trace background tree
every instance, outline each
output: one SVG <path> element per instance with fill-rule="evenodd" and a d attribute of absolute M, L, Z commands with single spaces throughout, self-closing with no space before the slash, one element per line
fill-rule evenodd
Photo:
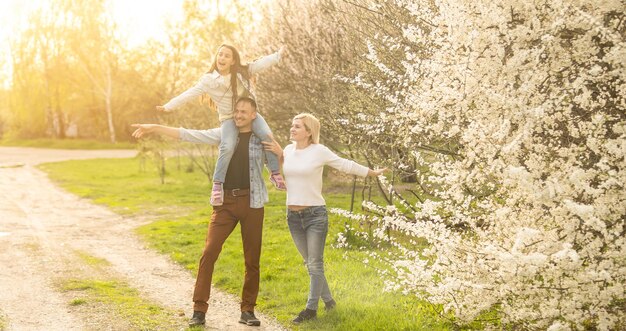
<path fill-rule="evenodd" d="M 8 123 L 7 128 L 16 137 L 36 137 L 43 136 L 49 126 L 46 120 L 46 89 L 41 78 L 42 69 L 39 60 L 40 53 L 38 49 L 37 35 L 42 28 L 39 24 L 41 20 L 33 20 L 31 24 L 17 36 L 10 40 L 10 51 L 12 71 L 12 84 L 9 95 L 8 110 L 6 117 Z"/>
<path fill-rule="evenodd" d="M 393 133 L 379 125 L 378 130 L 373 127 L 378 122 L 370 120 L 386 116 L 397 95 L 402 83 L 399 79 L 394 85 L 385 86 L 389 89 L 390 95 L 374 94 L 349 81 L 354 77 L 365 85 L 364 78 L 374 81 L 386 81 L 392 76 L 404 71 L 403 63 L 394 60 L 403 56 L 406 45 L 395 45 L 382 55 L 386 58 L 386 70 L 382 71 L 365 56 L 370 49 L 384 42 L 383 33 L 387 36 L 402 36 L 402 26 L 412 18 L 406 9 L 385 2 L 375 8 L 366 1 L 338 1 L 321 0 L 306 2 L 278 1 L 271 4 L 264 14 L 270 22 L 260 27 L 259 46 L 285 43 L 288 51 L 280 69 L 259 78 L 259 97 L 261 105 L 267 110 L 269 120 L 277 136 L 285 142 L 292 117 L 299 112 L 312 112 L 324 123 L 322 137 L 325 143 L 340 153 L 346 153 L 352 158 L 361 158 L 372 164 L 401 164 L 408 167 L 394 167 L 399 179 L 415 181 L 413 169 L 416 165 L 406 160 L 412 158 L 406 149 L 398 147 L 401 143 Z M 382 38 L 367 38 L 378 35 Z"/>
<path fill-rule="evenodd" d="M 43 8 L 35 12 L 31 17 L 31 23 L 34 29 L 37 33 L 33 35 L 37 46 L 38 58 L 41 62 L 46 103 L 46 121 L 48 126 L 48 130 L 54 137 L 65 138 L 68 117 L 65 108 L 64 102 L 67 98 L 69 90 L 67 73 L 70 71 L 65 58 L 68 46 L 64 36 L 67 32 L 68 25 L 66 21 L 67 17 L 62 11 L 60 7 L 52 6 L 49 8 Z"/>
<path fill-rule="evenodd" d="M 11 129 L 16 135 L 24 137 L 35 137 L 50 136 L 63 138 L 70 127 L 88 137 L 101 137 L 102 128 L 111 141 L 115 142 L 116 138 L 113 117 L 115 81 L 115 75 L 119 69 L 121 46 L 115 36 L 115 28 L 107 15 L 104 1 L 79 1 L 54 0 L 44 3 L 30 16 L 29 27 L 16 36 L 12 44 L 13 73 L 11 91 L 12 102 L 9 107 Z"/>
<path fill-rule="evenodd" d="M 389 78 L 380 82 L 356 76 L 352 83 L 391 102 L 387 115 L 375 117 L 363 116 L 363 125 L 395 135 L 399 148 L 404 148 L 418 165 L 415 175 L 420 180 L 415 189 L 425 191 L 421 201 L 400 200 L 394 205 L 365 204 L 374 213 L 366 220 L 378 226 L 371 232 L 348 228 L 347 233 L 376 241 L 379 247 L 392 247 L 371 254 L 390 263 L 389 288 L 414 294 L 444 308 L 442 313 L 452 312 L 461 325 L 488 311 L 496 311 L 501 322 L 508 327 L 524 329 L 621 329 L 626 323 L 624 304 L 625 265 L 624 216 L 624 149 L 626 118 L 624 94 L 624 5 L 617 1 L 563 3 L 558 1 L 527 3 L 512 2 L 438 1 L 433 3 L 387 2 L 412 14 L 412 23 L 403 25 L 401 36 L 379 36 L 383 47 L 371 46 L 367 58 Z M 400 60 L 405 70 L 392 72 L 385 56 L 398 45 L 409 45 Z M 345 214 L 364 223 L 364 216 Z M 344 235 L 339 242 L 349 245 Z"/>
<path fill-rule="evenodd" d="M 73 33 L 68 36 L 74 62 L 80 70 L 81 75 L 74 77 L 75 88 L 84 95 L 90 95 L 99 103 L 93 106 L 103 111 L 109 138 L 112 143 L 116 142 L 116 131 L 114 123 L 114 94 L 117 88 L 117 76 L 119 72 L 121 47 L 120 42 L 115 35 L 115 27 L 111 18 L 105 9 L 105 1 L 67 1 L 62 4 L 66 6 L 67 12 L 70 16 Z M 85 86 L 84 81 L 90 82 Z"/>

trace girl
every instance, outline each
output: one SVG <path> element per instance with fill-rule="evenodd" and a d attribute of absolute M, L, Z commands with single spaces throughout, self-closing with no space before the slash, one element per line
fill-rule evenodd
<path fill-rule="evenodd" d="M 221 124 L 221 141 L 219 147 L 219 154 L 213 178 L 213 186 L 211 196 L 211 205 L 216 206 L 221 206 L 223 202 L 223 185 L 228 167 L 237 143 L 238 131 L 232 118 L 236 101 L 239 97 L 246 96 L 255 98 L 254 91 L 250 80 L 251 76 L 268 68 L 278 63 L 284 51 L 284 46 L 278 52 L 261 58 L 247 65 L 242 65 L 239 53 L 235 47 L 223 43 L 219 48 L 214 60 L 208 72 L 201 77 L 197 84 L 162 106 L 156 106 L 157 110 L 164 111 L 170 111 L 180 107 L 187 102 L 204 94 L 208 94 L 216 106 Z M 285 190 L 285 183 L 279 171 L 279 164 L 276 155 L 270 152 L 266 152 L 267 161 L 271 172 L 270 181 L 280 190 Z M 271 130 L 261 115 L 257 114 L 256 118 L 253 122 L 253 133 L 263 141 L 271 141 Z"/>
<path fill-rule="evenodd" d="M 324 199 L 322 195 L 322 175 L 324 166 L 328 165 L 343 172 L 361 176 L 379 176 L 387 169 L 372 170 L 353 161 L 341 158 L 325 146 L 319 143 L 320 124 L 317 118 L 310 114 L 304 113 L 294 117 L 290 131 L 290 139 L 293 143 L 285 147 L 284 152 L 276 142 L 264 142 L 265 149 L 274 152 L 281 160 L 286 181 L 287 193 L 287 209 L 288 226 L 293 240 L 307 267 L 310 278 L 310 287 L 306 307 L 292 322 L 299 323 L 316 317 L 319 299 L 323 300 L 327 310 L 335 307 L 336 303 L 332 296 L 324 273 L 323 258 L 324 247 L 328 229 L 328 217 Z"/>

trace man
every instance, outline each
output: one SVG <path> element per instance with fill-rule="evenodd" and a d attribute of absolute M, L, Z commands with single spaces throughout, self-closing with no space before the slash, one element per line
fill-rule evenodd
<path fill-rule="evenodd" d="M 235 227 L 240 221 L 245 263 L 245 277 L 242 295 L 240 323 L 259 327 L 260 321 L 253 315 L 259 288 L 259 268 L 264 210 L 264 205 L 268 200 L 267 190 L 262 178 L 264 150 L 260 140 L 252 134 L 252 122 L 256 116 L 256 104 L 253 99 L 245 97 L 238 100 L 235 107 L 234 122 L 240 132 L 236 149 L 227 171 L 224 187 L 224 201 L 222 206 L 215 206 L 209 223 L 205 247 L 201 258 L 193 296 L 194 310 L 189 326 L 204 325 L 210 295 L 211 281 L 215 263 L 221 251 L 223 244 Z M 219 145 L 219 129 L 205 130 L 190 130 L 182 128 L 176 128 L 153 124 L 133 124 L 136 129 L 133 133 L 134 138 L 140 138 L 147 133 L 156 133 L 191 142 Z"/>

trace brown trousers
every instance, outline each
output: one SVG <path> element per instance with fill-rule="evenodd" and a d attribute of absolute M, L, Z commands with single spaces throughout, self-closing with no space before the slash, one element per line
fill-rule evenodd
<path fill-rule="evenodd" d="M 245 263 L 245 276 L 242 294 L 241 311 L 254 311 L 259 288 L 260 268 L 259 264 L 260 260 L 264 208 L 250 208 L 250 199 L 248 195 L 236 197 L 225 195 L 223 205 L 214 207 L 211 220 L 208 226 L 208 231 L 204 250 L 201 258 L 193 296 L 194 306 L 194 311 L 206 312 L 208 308 L 208 302 L 210 295 L 212 277 L 215 263 L 222 249 L 224 243 L 240 221 Z"/>

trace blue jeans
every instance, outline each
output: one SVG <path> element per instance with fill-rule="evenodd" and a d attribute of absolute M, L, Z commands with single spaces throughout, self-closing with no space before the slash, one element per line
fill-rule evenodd
<path fill-rule="evenodd" d="M 329 288 L 324 272 L 323 252 L 328 231 L 328 218 L 326 206 L 314 206 L 298 211 L 294 211 L 288 210 L 287 215 L 289 229 L 294 242 L 307 267 L 310 278 L 310 289 L 306 309 L 317 310 L 320 296 L 324 302 L 332 301 L 332 297 Z"/>
<path fill-rule="evenodd" d="M 213 178 L 213 181 L 223 183 L 225 180 L 226 173 L 238 141 L 239 130 L 236 126 L 233 119 L 229 119 L 221 122 L 221 141 L 219 147 L 219 153 Z M 270 142 L 272 141 L 270 137 L 271 131 L 268 125 L 262 116 L 257 113 L 257 117 L 252 121 L 252 131 L 260 140 Z M 273 172 L 279 172 L 279 164 L 278 157 L 273 153 L 269 151 L 265 151 L 265 154 L 269 169 Z"/>

